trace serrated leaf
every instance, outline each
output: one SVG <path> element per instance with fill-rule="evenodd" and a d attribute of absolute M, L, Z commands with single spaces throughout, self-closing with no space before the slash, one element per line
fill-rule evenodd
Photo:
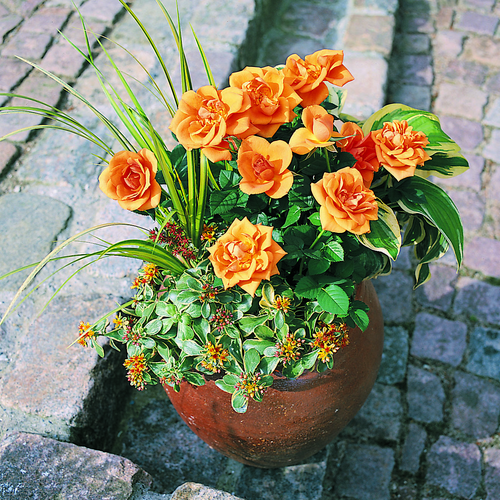
<path fill-rule="evenodd" d="M 349 299 L 346 293 L 337 285 L 330 285 L 318 292 L 318 303 L 324 310 L 333 314 L 342 316 L 347 314 L 349 306 Z"/>
<path fill-rule="evenodd" d="M 312 299 L 316 298 L 321 289 L 321 285 L 320 285 L 312 278 L 308 276 L 304 276 L 306 277 L 301 278 L 297 284 L 295 288 L 295 294 L 300 297 Z"/>
<path fill-rule="evenodd" d="M 292 205 L 289 210 L 287 214 L 287 216 L 283 225 L 282 224 L 282 229 L 283 229 L 296 223 L 300 218 L 302 212 L 300 208 L 296 205 Z"/>
<path fill-rule="evenodd" d="M 340 262 L 344 260 L 344 250 L 340 242 L 335 240 L 331 240 L 325 245 L 322 251 L 327 259 L 332 262 Z"/>
<path fill-rule="evenodd" d="M 309 262 L 308 266 L 308 270 L 311 275 L 317 275 L 322 274 L 328 270 L 330 266 L 330 262 L 328 260 L 324 259 L 320 260 L 316 259 L 311 259 Z"/>
<path fill-rule="evenodd" d="M 359 327 L 361 331 L 365 331 L 369 324 L 369 319 L 368 315 L 364 310 L 360 309 L 356 309 L 352 311 L 351 310 L 350 316 L 353 320 L 355 324 Z"/>

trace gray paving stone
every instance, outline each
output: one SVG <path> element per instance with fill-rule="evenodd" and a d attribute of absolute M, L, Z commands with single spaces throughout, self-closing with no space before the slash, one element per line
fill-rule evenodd
<path fill-rule="evenodd" d="M 417 85 L 431 85 L 433 80 L 432 58 L 428 55 L 403 55 L 398 62 L 399 68 L 399 77 L 402 83 Z"/>
<path fill-rule="evenodd" d="M 207 487 L 198 483 L 188 482 L 178 487 L 172 494 L 167 497 L 171 500 L 244 500 L 229 493 Z M 136 500 L 142 500 L 141 498 Z"/>
<path fill-rule="evenodd" d="M 7 15 L 0 18 L 0 42 L 13 30 L 23 21 L 22 17 L 17 15 Z"/>
<path fill-rule="evenodd" d="M 428 282 L 416 289 L 415 295 L 419 303 L 423 305 L 444 311 L 448 311 L 451 307 L 455 290 L 453 285 L 457 278 L 457 273 L 454 267 L 435 264 L 430 265 L 431 278 Z"/>
<path fill-rule="evenodd" d="M 456 297 L 453 310 L 455 314 L 463 314 L 468 318 L 475 318 L 483 322 L 500 325 L 500 312 L 498 305 L 500 298 L 500 288 L 474 279 L 463 277 L 458 280 L 457 285 L 458 293 Z"/>
<path fill-rule="evenodd" d="M 445 5 L 440 7 L 435 16 L 435 21 L 436 29 L 440 31 L 442 30 L 446 30 L 450 28 L 452 24 L 454 15 L 454 5 Z"/>
<path fill-rule="evenodd" d="M 392 449 L 369 445 L 351 445 L 347 446 L 346 452 L 341 464 L 340 469 L 335 481 L 335 498 L 346 496 L 350 498 L 355 498 L 358 500 L 389 500 L 390 496 L 389 485 L 392 471 L 394 467 L 394 452 Z"/>
<path fill-rule="evenodd" d="M 472 36 L 465 39 L 464 46 L 463 55 L 465 59 L 474 61 L 494 67 L 500 67 L 500 41 L 491 37 L 485 36 Z"/>
<path fill-rule="evenodd" d="M 484 450 L 485 476 L 485 486 L 487 494 L 486 500 L 495 500 L 496 498 L 500 498 L 500 449 L 496 448 L 488 448 Z"/>
<path fill-rule="evenodd" d="M 451 418 L 453 427 L 459 430 L 465 434 L 477 439 L 484 438 L 494 434 L 498 427 L 498 422 L 500 411 L 500 389 L 493 384 L 476 376 L 457 371 L 455 374 L 455 387 L 453 388 L 452 395 L 453 400 Z"/>
<path fill-rule="evenodd" d="M 316 463 L 311 463 L 303 464 L 276 469 L 257 469 L 249 467 L 244 467 L 238 482 L 238 486 L 235 493 L 247 500 L 281 500 L 284 493 L 291 498 L 299 500 L 321 500 L 323 491 L 322 484 L 326 470 L 326 461 Z"/>
<path fill-rule="evenodd" d="M 7 170 L 8 165 L 9 165 L 17 158 L 19 154 L 19 150 L 14 144 L 4 141 L 0 142 L 0 175 Z"/>
<path fill-rule="evenodd" d="M 413 279 L 407 274 L 400 271 L 394 271 L 390 276 L 381 276 L 372 281 L 376 290 L 381 304 L 384 318 L 385 324 L 398 323 L 403 323 L 409 321 L 413 314 L 412 295 Z"/>
<path fill-rule="evenodd" d="M 380 55 L 372 56 L 352 51 L 345 51 L 344 61 L 348 68 L 356 79 L 348 84 L 349 98 L 344 108 L 344 112 L 360 118 L 366 118 L 382 107 L 385 102 L 385 85 L 387 78 L 388 65 L 384 58 Z"/>
<path fill-rule="evenodd" d="M 124 500 L 130 498 L 139 486 L 147 487 L 151 486 L 151 476 L 127 459 L 99 451 L 89 449 L 32 434 L 16 433 L 0 442 L 0 495 L 3 500 L 46 498 L 56 498 L 62 500 L 81 498 L 92 500 Z"/>
<path fill-rule="evenodd" d="M 473 87 L 456 84 L 446 83 L 440 83 L 438 90 L 438 96 L 435 103 L 435 109 L 438 114 L 442 114 L 451 115 L 478 121 L 482 120 L 483 114 L 483 108 L 487 101 L 487 95 L 485 92 Z"/>
<path fill-rule="evenodd" d="M 389 14 L 394 14 L 398 8 L 398 4 L 397 0 L 354 0 L 354 8 L 358 10 L 365 10 L 371 12 L 383 12 Z"/>
<path fill-rule="evenodd" d="M 342 433 L 342 437 L 351 436 L 396 442 L 399 436 L 403 411 L 400 391 L 395 387 L 376 383 L 367 400 L 361 409 Z"/>
<path fill-rule="evenodd" d="M 415 474 L 418 470 L 420 466 L 420 456 L 424 450 L 427 434 L 425 430 L 420 426 L 412 422 L 408 426 L 408 432 L 402 448 L 401 457 L 399 467 L 401 470 Z"/>
<path fill-rule="evenodd" d="M 467 365 L 467 370 L 478 375 L 489 377 L 500 381 L 500 330 L 477 327 L 470 333 L 469 350 L 469 361 Z"/>
<path fill-rule="evenodd" d="M 436 35 L 434 43 L 434 48 L 439 56 L 444 56 L 450 58 L 457 57 L 462 51 L 463 46 L 464 34 L 450 30 L 440 30 Z"/>
<path fill-rule="evenodd" d="M 39 261 L 49 253 L 57 236 L 66 225 L 71 213 L 70 208 L 61 202 L 50 198 L 38 196 L 30 196 L 20 193 L 18 194 L 8 194 L 0 197 L 0 233 L 11 237 L 0 238 L 0 253 L 2 257 L 0 264 L 0 276 L 17 268 Z M 2 289 L 16 291 L 26 277 L 27 273 L 18 273 L 2 281 Z M 17 238 L 10 236 L 16 234 L 29 235 L 29 240 L 25 238 Z"/>
<path fill-rule="evenodd" d="M 385 327 L 384 336 L 384 346 L 381 363 L 377 380 L 378 382 L 389 385 L 399 383 L 405 379 L 409 347 L 408 340 L 408 333 L 406 329 L 398 326 L 399 327 Z"/>
<path fill-rule="evenodd" d="M 24 17 L 29 16 L 39 5 L 43 3 L 44 0 L 3 0 L 3 4 L 12 12 L 14 12 Z"/>
<path fill-rule="evenodd" d="M 443 131 L 449 135 L 463 150 L 471 151 L 481 144 L 483 137 L 483 130 L 481 124 L 477 122 L 458 117 L 444 115 L 440 117 L 440 121 Z"/>
<path fill-rule="evenodd" d="M 31 66 L 17 59 L 5 57 L 0 57 L 0 64 L 2 68 L 2 72 L 0 74 L 0 92 L 8 92 L 20 82 L 32 68 Z"/>
<path fill-rule="evenodd" d="M 494 72 L 486 79 L 485 89 L 491 92 L 499 93 L 500 91 L 500 72 Z"/>
<path fill-rule="evenodd" d="M 461 83 L 469 85 L 481 86 L 485 81 L 489 69 L 486 65 L 474 62 L 475 61 L 466 61 L 456 58 L 449 61 L 443 72 L 443 75 L 446 79 L 451 80 L 455 83 Z"/>
<path fill-rule="evenodd" d="M 19 33 L 41 33 L 39 34 L 47 33 L 56 34 L 58 29 L 60 29 L 67 19 L 71 11 L 70 9 L 57 7 L 39 9 L 31 17 L 24 22 L 22 27 Z"/>
<path fill-rule="evenodd" d="M 452 321 L 423 312 L 417 314 L 415 328 L 412 339 L 411 354 L 418 357 L 428 358 L 444 362 L 456 367 L 461 361 L 466 348 L 466 340 L 467 328 L 466 324 L 458 321 Z"/>
<path fill-rule="evenodd" d="M 465 252 L 464 265 L 469 268 L 480 272 L 487 276 L 498 278 L 500 278 L 500 262 L 498 257 L 500 254 L 500 241 L 490 238 L 479 237 L 465 247 Z M 476 251 L 479 247 L 482 251 Z"/>
<path fill-rule="evenodd" d="M 397 85 L 395 89 L 391 89 L 390 99 L 392 102 L 401 103 L 417 109 L 430 110 L 431 102 L 431 87 L 429 86 L 404 84 L 402 85 Z"/>
<path fill-rule="evenodd" d="M 47 33 L 22 33 L 21 31 L 12 37 L 2 51 L 2 56 L 20 56 L 28 60 L 37 62 L 41 59 L 52 40 L 52 36 Z"/>
<path fill-rule="evenodd" d="M 500 128 L 500 98 L 494 100 L 489 108 L 483 121 L 486 125 L 490 125 L 495 127 Z"/>
<path fill-rule="evenodd" d="M 486 203 L 484 195 L 475 192 L 458 190 L 449 190 L 448 193 L 457 207 L 459 211 L 463 226 L 466 232 L 474 233 L 480 229 L 484 220 L 486 208 Z"/>
<path fill-rule="evenodd" d="M 408 416 L 420 422 L 428 423 L 441 421 L 443 417 L 443 407 L 445 396 L 439 377 L 429 371 L 410 365 L 408 369 L 407 394 L 408 410 Z"/>
<path fill-rule="evenodd" d="M 400 40 L 398 36 L 398 52 L 406 54 L 428 54 L 430 50 L 430 37 L 426 34 L 406 34 L 401 37 Z"/>
<path fill-rule="evenodd" d="M 485 15 L 474 11 L 465 11 L 460 14 L 458 21 L 454 24 L 454 28 L 460 30 L 468 31 L 479 34 L 490 35 L 494 34 L 499 21 L 498 17 L 489 15 Z"/>
<path fill-rule="evenodd" d="M 434 32 L 434 27 L 429 15 L 425 13 L 422 14 L 416 13 L 413 15 L 405 15 L 402 19 L 401 26 L 401 30 L 406 33 L 425 33 L 429 34 Z"/>
<path fill-rule="evenodd" d="M 479 486 L 481 481 L 481 455 L 478 447 L 474 444 L 470 444 L 457 441 L 447 436 L 440 436 L 439 440 L 431 447 L 427 457 L 428 465 L 426 477 L 426 481 L 431 484 L 445 488 L 449 493 L 470 499 L 473 497 Z"/>
<path fill-rule="evenodd" d="M 123 8 L 123 6 L 118 2 L 110 2 L 107 0 L 87 0 L 80 10 L 81 14 L 86 18 L 92 19 L 106 23 L 110 25 Z"/>
<path fill-rule="evenodd" d="M 391 53 L 392 47 L 393 36 L 395 21 L 392 15 L 385 16 L 359 15 L 354 14 L 350 18 L 345 40 L 345 48 L 349 50 L 362 51 L 372 51 L 379 52 L 387 56 Z"/>

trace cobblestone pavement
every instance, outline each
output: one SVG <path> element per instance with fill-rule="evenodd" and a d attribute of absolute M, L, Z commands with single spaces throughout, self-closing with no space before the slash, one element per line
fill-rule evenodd
<path fill-rule="evenodd" d="M 68 465 L 78 462 L 97 465 L 102 473 L 90 485 L 91 467 L 65 474 L 60 469 L 40 469 L 46 476 L 67 477 L 66 498 L 83 491 L 106 492 L 109 498 L 166 499 L 181 484 L 192 480 L 205 486 L 186 486 L 171 498 L 212 498 L 212 487 L 248 500 L 383 500 L 500 499 L 500 196 L 500 0 L 378 0 L 238 1 L 229 9 L 223 0 L 181 0 L 183 22 L 193 24 L 222 83 L 233 65 L 279 63 L 290 52 L 305 54 L 324 47 L 345 48 L 345 63 L 357 78 L 349 87 L 350 113 L 366 116 L 386 102 L 400 102 L 438 113 L 444 129 L 462 146 L 471 168 L 464 176 L 438 182 L 452 195 L 463 217 L 466 237 L 465 263 L 457 276 L 451 256 L 432 267 L 433 280 L 416 291 L 412 290 L 412 257 L 404 251 L 392 275 L 375 281 L 385 318 L 386 336 L 384 355 L 377 383 L 364 407 L 334 443 L 305 463 L 277 470 L 254 469 L 225 458 L 206 446 L 181 422 L 160 388 L 132 394 L 120 376 L 121 359 L 108 353 L 103 363 L 84 350 L 65 347 L 73 340 L 77 323 L 127 296 L 134 266 L 111 262 L 81 274 L 38 320 L 32 315 L 54 291 L 54 284 L 44 284 L 37 299 L 29 299 L 0 331 L 0 438 L 8 436 L 0 447 L 0 498 L 22 498 L 21 483 L 14 488 L 9 458 L 37 470 L 37 461 L 48 461 L 44 446 Z M 0 143 L 0 274 L 44 255 L 55 243 L 88 226 L 111 220 L 124 221 L 126 214 L 99 194 L 96 179 L 100 169 L 88 155 L 97 152 L 79 139 L 47 130 L 36 133 L 23 132 Z M 98 132 L 103 132 L 96 119 L 49 79 L 13 57 L 18 54 L 56 73 L 109 112 L 89 69 L 56 32 L 61 30 L 78 44 L 83 44 L 82 31 L 70 0 L 0 0 L 0 90 L 35 95 L 52 105 L 61 104 Z M 109 35 L 134 52 L 154 75 L 160 72 L 134 24 L 115 0 L 78 1 L 93 33 Z M 137 0 L 132 4 L 165 51 L 167 62 L 175 71 L 176 62 L 167 29 L 154 0 Z M 21 126 L 39 123 L 39 117 L 11 115 L 0 121 L 0 137 Z M 14 277 L 0 283 L 0 310 L 12 297 L 21 279 Z M 12 437 L 15 430 L 76 443 L 76 447 L 37 437 Z M 161 130 L 165 131 L 164 114 L 152 101 L 147 103 Z M 133 62 L 110 49 L 130 74 L 138 70 Z M 138 466 L 148 472 L 137 484 Z M 111 492 L 104 488 L 116 480 L 121 484 Z M 188 54 L 195 54 L 195 46 L 187 44 Z M 235 498 L 221 493 L 213 498 Z M 202 73 L 193 76 L 202 85 Z"/>

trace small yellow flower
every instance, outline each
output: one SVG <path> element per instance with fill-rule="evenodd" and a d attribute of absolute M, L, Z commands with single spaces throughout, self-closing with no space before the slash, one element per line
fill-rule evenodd
<path fill-rule="evenodd" d="M 88 347 L 90 341 L 96 338 L 96 334 L 91 328 L 90 322 L 84 323 L 82 320 L 79 325 L 79 336 L 76 342 L 84 347 Z"/>
<path fill-rule="evenodd" d="M 131 385 L 135 387 L 139 390 L 143 390 L 146 384 L 144 380 L 144 374 L 148 369 L 145 358 L 144 353 L 139 355 L 135 355 L 125 360 L 124 365 L 127 369 L 128 373 L 127 377 Z"/>
<path fill-rule="evenodd" d="M 273 305 L 275 309 L 283 311 L 285 313 L 287 313 L 290 308 L 291 304 L 291 302 L 290 298 L 284 297 L 282 297 L 278 295 L 275 299 Z"/>

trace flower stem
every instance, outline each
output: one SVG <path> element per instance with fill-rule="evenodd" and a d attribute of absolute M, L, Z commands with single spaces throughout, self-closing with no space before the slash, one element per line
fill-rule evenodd
<path fill-rule="evenodd" d="M 322 230 L 308 249 L 312 250 L 316 244 L 325 232 L 325 230 Z"/>

